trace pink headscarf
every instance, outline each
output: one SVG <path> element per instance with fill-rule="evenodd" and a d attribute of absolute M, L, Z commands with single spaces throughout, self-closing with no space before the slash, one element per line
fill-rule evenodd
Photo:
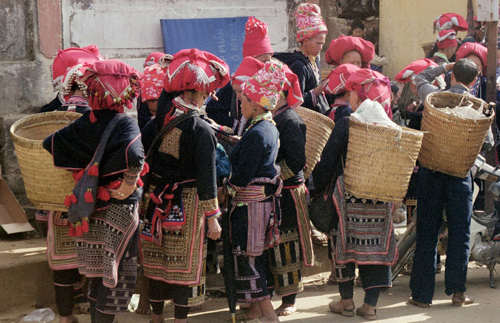
<path fill-rule="evenodd" d="M 415 75 L 417 75 L 426 69 L 431 66 L 438 66 L 438 64 L 433 61 L 429 59 L 420 59 L 413 62 L 408 65 L 396 75 L 395 80 L 402 83 L 410 82 L 412 77 Z"/>
<path fill-rule="evenodd" d="M 164 89 L 168 92 L 173 92 L 189 90 L 212 92 L 224 86 L 228 83 L 230 78 L 228 65 L 222 60 L 216 56 L 210 53 L 196 49 L 186 49 L 180 51 L 173 56 L 173 60 L 168 67 L 164 85 Z"/>
<path fill-rule="evenodd" d="M 102 59 L 102 58 L 96 45 L 93 45 L 82 48 L 68 48 L 64 50 L 58 50 L 58 54 L 54 59 L 52 66 L 53 81 L 52 83 L 55 91 L 59 91 L 65 98 L 67 100 L 72 87 L 75 83 L 79 85 L 80 89 L 84 92 L 84 96 L 88 96 L 85 85 L 79 79 L 87 69 L 89 67 L 97 61 Z"/>
<path fill-rule="evenodd" d="M 461 31 L 468 31 L 468 24 L 466 20 L 460 15 L 455 13 L 446 13 L 437 17 L 434 22 L 434 32 L 443 30 L 448 29 L 452 29 L 456 31 L 456 32 Z"/>
<path fill-rule="evenodd" d="M 356 72 L 362 68 L 352 64 L 343 64 L 332 70 L 327 79 L 329 80 L 327 84 L 324 89 L 326 94 L 332 94 L 336 95 L 346 92 L 346 82 L 349 77 Z"/>
<path fill-rule="evenodd" d="M 486 71 L 487 61 L 487 48 L 479 43 L 469 42 L 466 43 L 460 46 L 456 53 L 456 58 L 457 62 L 460 59 L 465 58 L 471 54 L 473 54 L 479 57 L 483 65 L 483 75 L 484 75 Z"/>
<path fill-rule="evenodd" d="M 271 54 L 274 52 L 272 48 L 268 32 L 268 27 L 266 23 L 260 21 L 254 17 L 249 17 L 245 27 L 246 32 L 244 41 L 243 46 L 243 57 L 251 56 L 254 57 L 264 54 Z"/>
<path fill-rule="evenodd" d="M 266 62 L 264 67 L 256 73 L 249 79 L 242 84 L 242 91 L 249 99 L 257 103 L 264 109 L 270 111 L 275 109 L 284 88 L 286 80 L 286 73 L 284 67 L 284 65 L 277 61 Z"/>
<path fill-rule="evenodd" d="M 143 67 L 145 68 L 154 64 L 158 63 L 158 60 L 167 54 L 160 52 L 152 52 L 152 53 L 148 55 L 148 56 L 145 60 L 144 65 Z"/>
<path fill-rule="evenodd" d="M 390 80 L 382 74 L 373 70 L 364 68 L 359 70 L 350 76 L 346 83 L 346 89 L 349 91 L 356 91 L 362 101 L 368 99 L 379 102 L 384 108 L 388 116 L 392 119 L 391 98 Z"/>
<path fill-rule="evenodd" d="M 315 36 L 320 33 L 328 33 L 327 27 L 321 15 L 321 9 L 316 5 L 308 2 L 300 4 L 295 13 L 297 21 L 297 27 L 298 29 L 296 38 L 298 42 L 302 42 L 304 40 Z"/>
<path fill-rule="evenodd" d="M 332 40 L 328 49 L 325 55 L 325 60 L 327 64 L 332 65 L 339 65 L 341 60 L 346 53 L 355 50 L 360 53 L 362 59 L 363 67 L 368 67 L 369 62 L 373 60 L 375 53 L 375 48 L 373 44 L 369 41 L 363 39 L 359 37 L 341 35 L 336 39 Z"/>

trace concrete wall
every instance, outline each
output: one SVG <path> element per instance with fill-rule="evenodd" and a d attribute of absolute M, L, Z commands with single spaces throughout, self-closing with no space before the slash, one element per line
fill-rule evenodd
<path fill-rule="evenodd" d="M 389 57 L 389 64 L 384 67 L 384 73 L 393 78 L 402 69 L 408 64 L 413 61 L 424 57 L 424 53 L 421 44 L 435 41 L 436 36 L 433 32 L 433 22 L 438 15 L 449 12 L 454 12 L 459 14 L 466 18 L 467 14 L 467 0 L 426 0 L 412 1 L 390 0 L 380 0 L 380 19 L 379 54 Z M 466 36 L 466 32 L 459 32 L 458 37 L 463 38 Z M 473 0 L 473 8 L 477 8 L 477 0 Z"/>
<path fill-rule="evenodd" d="M 151 51 L 163 51 L 163 45 L 159 19 L 185 19 L 246 16 L 253 15 L 269 25 L 270 37 L 273 47 L 277 51 L 282 51 L 288 48 L 287 29 L 288 23 L 287 0 L 256 0 L 252 1 L 240 0 L 229 1 L 201 0 L 152 0 L 148 1 L 126 0 L 86 0 L 62 0 L 63 47 L 77 46 L 81 47 L 94 44 L 98 46 L 102 54 L 107 55 L 111 58 L 121 59 L 141 70 L 144 59 Z"/>

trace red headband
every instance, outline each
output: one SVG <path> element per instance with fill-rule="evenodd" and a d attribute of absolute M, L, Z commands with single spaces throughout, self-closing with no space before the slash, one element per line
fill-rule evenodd
<path fill-rule="evenodd" d="M 251 78 L 254 74 L 264 67 L 264 63 L 250 56 L 245 57 L 232 77 L 232 84 L 240 85 L 244 82 Z"/>
<path fill-rule="evenodd" d="M 440 50 L 441 49 L 452 47 L 456 47 L 457 45 L 456 33 L 455 30 L 451 29 L 446 29 L 448 30 L 441 30 L 438 35 L 437 38 L 437 46 Z"/>
<path fill-rule="evenodd" d="M 429 59 L 420 59 L 418 60 L 413 62 L 408 65 L 396 75 L 395 80 L 402 83 L 410 82 L 412 77 L 412 76 L 417 75 L 426 69 L 431 66 L 438 66 L 435 62 Z"/>
<path fill-rule="evenodd" d="M 434 22 L 434 32 L 443 30 L 448 29 L 452 29 L 456 31 L 456 32 L 461 31 L 468 31 L 468 24 L 466 20 L 462 16 L 455 13 L 446 13 L 437 17 Z"/>
<path fill-rule="evenodd" d="M 468 42 L 460 46 L 456 53 L 456 58 L 457 62 L 460 59 L 465 58 L 471 54 L 474 54 L 479 57 L 483 65 L 483 69 L 485 70 L 487 65 L 487 48 L 484 46 L 478 43 L 470 42 Z"/>
<path fill-rule="evenodd" d="M 282 93 L 286 79 L 286 73 L 283 65 L 278 61 L 274 60 L 266 63 L 264 67 L 256 73 L 249 79 L 242 84 L 242 91 L 249 99 L 257 103 L 264 109 L 270 111 L 277 107 L 276 106 Z"/>

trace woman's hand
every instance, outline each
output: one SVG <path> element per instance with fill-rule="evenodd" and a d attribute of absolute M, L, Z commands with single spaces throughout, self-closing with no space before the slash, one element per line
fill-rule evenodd
<path fill-rule="evenodd" d="M 226 198 L 227 192 L 224 188 L 225 187 L 219 187 L 217 191 L 217 196 L 219 204 L 223 204 L 225 202 Z"/>
<path fill-rule="evenodd" d="M 315 96 L 318 97 L 324 91 L 324 87 L 329 83 L 329 79 L 326 79 L 320 83 L 317 87 L 313 89 Z"/>
<path fill-rule="evenodd" d="M 128 184 L 123 180 L 122 179 L 120 187 L 116 189 L 111 189 L 109 190 L 111 198 L 113 198 L 119 200 L 123 200 L 127 198 L 132 194 L 134 193 L 137 188 L 136 184 L 132 185 Z"/>
<path fill-rule="evenodd" d="M 215 216 L 214 217 L 208 218 L 207 221 L 208 229 L 208 233 L 207 235 L 209 239 L 215 240 L 219 239 L 221 236 L 221 228 Z"/>

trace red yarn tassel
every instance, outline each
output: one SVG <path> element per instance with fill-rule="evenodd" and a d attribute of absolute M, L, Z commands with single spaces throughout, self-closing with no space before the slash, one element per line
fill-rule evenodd
<path fill-rule="evenodd" d="M 143 168 L 140 174 L 140 176 L 143 176 L 149 172 L 149 167 L 148 163 L 145 162 L 143 166 Z"/>
<path fill-rule="evenodd" d="M 73 192 L 70 196 L 71 205 L 72 204 L 78 203 L 76 202 L 78 201 L 76 196 Z"/>
<path fill-rule="evenodd" d="M 91 122 L 91 123 L 95 123 L 97 120 L 94 113 L 93 112 L 92 110 L 89 117 L 89 118 Z"/>
<path fill-rule="evenodd" d="M 70 228 L 68 234 L 68 235 L 72 237 L 76 237 L 76 230 L 74 225 L 70 224 Z"/>
<path fill-rule="evenodd" d="M 75 227 L 76 231 L 76 235 L 77 237 L 82 236 L 83 236 L 83 230 L 82 226 L 80 222 L 78 222 Z"/>
<path fill-rule="evenodd" d="M 82 178 L 84 171 L 85 170 L 81 170 L 79 171 L 75 171 L 72 173 L 73 179 L 74 177 L 75 182 L 77 182 Z"/>
<path fill-rule="evenodd" d="M 88 189 L 86 193 L 84 195 L 85 201 L 88 203 L 93 203 L 94 201 L 94 199 L 92 193 L 92 189 Z"/>
<path fill-rule="evenodd" d="M 84 218 L 82 221 L 82 231 L 85 233 L 89 231 L 89 225 L 88 218 Z"/>
<path fill-rule="evenodd" d="M 112 181 L 108 186 L 109 189 L 116 189 L 120 187 L 121 185 L 121 180 L 114 180 L 116 181 Z"/>
<path fill-rule="evenodd" d="M 137 182 L 137 186 L 139 187 L 143 187 L 144 185 L 144 184 L 141 178 L 139 178 Z"/>
<path fill-rule="evenodd" d="M 98 188 L 98 192 L 97 197 L 99 200 L 105 201 L 109 201 L 110 197 L 109 191 L 104 187 L 103 186 L 99 186 Z"/>
<path fill-rule="evenodd" d="M 70 207 L 72 203 L 71 204 L 71 199 L 70 195 L 68 195 L 65 197 L 64 204 L 66 207 Z"/>
<path fill-rule="evenodd" d="M 131 103 L 128 99 L 126 104 L 128 109 L 131 109 L 129 110 L 133 109 L 132 103 Z"/>
<path fill-rule="evenodd" d="M 88 175 L 93 176 L 99 176 L 99 171 L 98 164 L 97 162 L 93 164 L 88 170 Z"/>
<path fill-rule="evenodd" d="M 106 98 L 106 105 L 107 107 L 111 107 L 111 106 L 113 103 L 113 97 L 110 95 L 109 94 Z"/>

